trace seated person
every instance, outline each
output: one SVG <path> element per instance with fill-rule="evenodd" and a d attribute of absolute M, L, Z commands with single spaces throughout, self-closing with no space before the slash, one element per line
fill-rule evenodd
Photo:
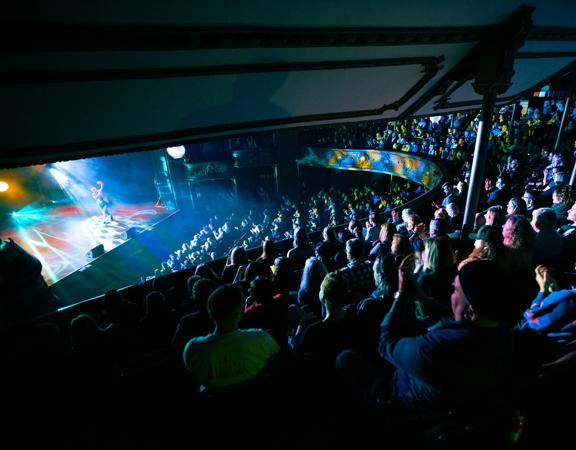
<path fill-rule="evenodd" d="M 512 331 L 502 324 L 501 304 L 505 297 L 503 276 L 496 263 L 484 260 L 467 260 L 461 263 L 460 269 L 454 280 L 454 291 L 451 299 L 454 321 L 440 323 L 423 334 L 415 335 L 408 331 L 410 317 L 414 317 L 414 300 L 419 290 L 413 275 L 413 256 L 408 256 L 402 263 L 399 270 L 399 291 L 391 308 L 382 322 L 379 349 L 380 356 L 395 368 L 392 377 L 379 378 L 377 372 L 372 369 L 372 376 L 365 375 L 371 370 L 358 355 L 351 352 L 344 352 L 338 356 L 337 366 L 353 386 L 360 390 L 365 400 L 372 401 L 389 398 L 410 411 L 463 411 L 476 412 L 479 408 L 496 406 L 501 399 L 511 368 L 510 363 L 514 348 Z"/>
<path fill-rule="evenodd" d="M 526 204 L 527 213 L 531 213 L 533 210 L 538 209 L 537 193 L 535 191 L 528 189 L 526 189 L 522 197 Z"/>
<path fill-rule="evenodd" d="M 563 249 L 562 266 L 564 270 L 570 272 L 574 271 L 576 258 L 576 201 L 568 211 L 567 224 L 558 228 L 558 232 L 561 234 L 563 245 Z"/>
<path fill-rule="evenodd" d="M 567 218 L 570 207 L 568 200 L 569 191 L 567 187 L 563 186 L 564 187 L 558 187 L 553 191 L 552 196 L 552 203 L 551 208 L 556 212 L 557 220 L 556 226 L 560 227 L 568 223 L 569 221 Z"/>
<path fill-rule="evenodd" d="M 452 233 L 458 231 L 462 228 L 463 218 L 463 214 L 458 207 L 457 203 L 451 203 L 446 206 L 446 210 L 448 214 L 449 218 L 449 232 Z"/>
<path fill-rule="evenodd" d="M 555 226 L 557 219 L 555 211 L 551 208 L 540 208 L 532 212 L 533 216 L 531 224 L 536 233 L 534 247 L 534 263 L 550 267 L 557 267 L 562 263 L 563 247 L 563 243 L 561 235 L 556 231 Z"/>
<path fill-rule="evenodd" d="M 221 275 L 222 282 L 227 283 L 232 283 L 238 271 L 239 267 L 243 266 L 247 266 L 250 262 L 246 251 L 243 247 L 235 247 L 232 251 L 226 266 L 225 266 Z"/>
<path fill-rule="evenodd" d="M 246 303 L 246 307 L 243 319 L 240 324 L 240 328 L 258 328 L 265 329 L 272 333 L 279 343 L 285 344 L 286 337 L 288 330 L 288 308 L 289 304 L 286 296 L 281 296 L 275 297 L 273 292 L 271 279 L 259 276 L 251 281 L 250 286 L 250 296 Z"/>
<path fill-rule="evenodd" d="M 305 263 L 308 258 L 314 256 L 314 247 L 309 239 L 307 231 L 305 228 L 300 227 L 295 230 L 292 249 L 288 251 L 287 256 L 294 270 L 300 270 L 304 268 Z"/>
<path fill-rule="evenodd" d="M 11 238 L 5 240 L 0 237 L 0 293 L 0 330 L 10 328 L 20 323 L 54 311 L 61 306 L 60 301 L 53 295 L 42 275 L 42 265 L 40 261 Z"/>
<path fill-rule="evenodd" d="M 186 346 L 183 354 L 184 364 L 201 390 L 229 386 L 244 382 L 257 377 L 266 366 L 269 360 L 280 351 L 280 347 L 268 332 L 260 329 L 239 329 L 239 324 L 243 317 L 245 300 L 242 290 L 237 287 L 226 285 L 218 288 L 210 296 L 208 300 L 208 312 L 215 324 L 215 328 L 213 332 L 205 336 L 191 339 Z"/>
<path fill-rule="evenodd" d="M 348 284 L 348 289 L 353 293 L 361 293 L 368 295 L 373 291 L 374 283 L 371 264 L 364 259 L 364 244 L 362 240 L 355 238 L 349 240 L 346 244 L 346 255 L 349 263 L 339 271 Z"/>
<path fill-rule="evenodd" d="M 214 325 L 209 315 L 207 304 L 209 296 L 217 287 L 217 283 L 214 280 L 198 278 L 192 287 L 192 298 L 195 311 L 181 317 L 177 326 L 172 340 L 172 344 L 180 354 L 184 350 L 185 346 L 191 338 L 208 334 L 213 330 Z"/>
<path fill-rule="evenodd" d="M 356 325 L 356 308 L 352 305 L 346 305 L 348 288 L 347 282 L 341 272 L 336 271 L 327 274 L 321 284 L 319 298 L 323 308 L 323 315 L 321 320 L 300 328 L 293 344 L 296 351 L 302 354 L 309 353 L 328 357 L 329 365 L 333 366 L 334 359 L 340 351 L 354 346 L 357 332 Z"/>
<path fill-rule="evenodd" d="M 559 290 L 558 282 L 551 276 L 549 269 L 543 266 L 539 266 L 535 269 L 536 277 L 540 290 L 530 307 L 524 312 L 524 320 L 519 327 L 523 329 L 529 328 L 560 342 L 572 340 L 576 338 L 576 290 L 572 289 L 565 289 Z"/>

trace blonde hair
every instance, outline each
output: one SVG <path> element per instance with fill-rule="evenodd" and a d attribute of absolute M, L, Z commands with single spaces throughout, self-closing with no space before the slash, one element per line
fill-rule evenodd
<path fill-rule="evenodd" d="M 481 240 L 479 246 L 474 248 L 470 254 L 468 255 L 468 259 L 493 260 L 495 260 L 498 255 L 498 252 L 495 246 L 486 241 Z"/>
<path fill-rule="evenodd" d="M 321 284 L 319 297 L 322 302 L 327 302 L 334 306 L 344 305 L 346 302 L 348 290 L 348 284 L 346 280 L 340 272 L 336 271 L 327 274 Z"/>
<path fill-rule="evenodd" d="M 449 238 L 443 237 L 430 237 L 425 242 L 425 247 L 423 265 L 428 272 L 434 272 L 452 267 L 455 262 L 454 254 Z"/>

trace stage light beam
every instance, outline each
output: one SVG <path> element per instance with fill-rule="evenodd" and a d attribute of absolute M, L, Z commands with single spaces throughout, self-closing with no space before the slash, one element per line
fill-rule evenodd
<path fill-rule="evenodd" d="M 50 171 L 51 175 L 55 178 L 59 185 L 63 187 L 67 185 L 69 181 L 68 177 L 66 175 L 59 171 L 51 167 Z"/>
<path fill-rule="evenodd" d="M 4 192 L 8 191 L 9 187 L 9 185 L 8 183 L 4 181 L 0 181 L 0 192 Z"/>

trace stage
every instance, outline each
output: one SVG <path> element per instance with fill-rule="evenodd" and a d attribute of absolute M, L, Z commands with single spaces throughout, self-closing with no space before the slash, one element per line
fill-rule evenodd
<path fill-rule="evenodd" d="M 101 215 L 89 214 L 72 203 L 64 203 L 60 201 L 22 209 L 10 217 L 2 230 L 4 237 L 11 237 L 42 262 L 43 268 L 43 276 L 48 284 L 53 284 L 90 263 L 92 259 L 90 254 L 92 249 L 102 244 L 105 253 L 116 248 L 138 233 L 150 229 L 174 212 L 165 208 L 156 206 L 152 203 L 115 205 L 113 211 L 113 220 L 108 223 L 102 221 Z"/>

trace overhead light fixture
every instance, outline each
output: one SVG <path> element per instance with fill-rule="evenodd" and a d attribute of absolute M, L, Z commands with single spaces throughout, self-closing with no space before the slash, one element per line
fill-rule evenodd
<path fill-rule="evenodd" d="M 182 158 L 185 154 L 185 147 L 183 146 L 176 146 L 174 147 L 169 147 L 166 149 L 169 156 L 170 156 L 174 159 L 178 159 Z"/>

